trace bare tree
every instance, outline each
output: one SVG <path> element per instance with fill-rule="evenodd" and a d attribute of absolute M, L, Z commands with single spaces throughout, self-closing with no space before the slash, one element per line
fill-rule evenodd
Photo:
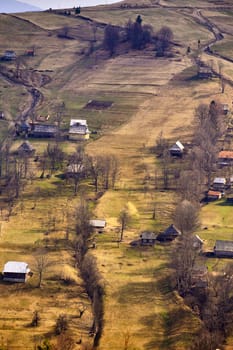
<path fill-rule="evenodd" d="M 198 206 L 193 204 L 189 201 L 188 200 L 184 200 L 180 203 L 179 203 L 175 209 L 174 216 L 174 222 L 176 227 L 180 230 L 182 234 L 188 234 L 193 232 L 198 228 L 200 224 L 199 215 L 199 208 Z"/>
<path fill-rule="evenodd" d="M 166 51 L 170 48 L 172 40 L 173 40 L 173 34 L 172 30 L 168 27 L 166 26 L 164 26 L 157 32 L 156 37 L 156 44 L 157 56 L 164 56 L 165 52 Z"/>
<path fill-rule="evenodd" d="M 130 223 L 131 219 L 129 212 L 125 209 L 123 209 L 120 213 L 118 219 L 119 222 L 121 227 L 120 228 L 120 241 L 124 240 L 123 239 L 124 232 L 126 228 L 127 228 Z"/>
<path fill-rule="evenodd" d="M 49 259 L 45 252 L 40 252 L 40 253 L 34 256 L 34 269 L 35 271 L 38 275 L 38 283 L 37 287 L 40 288 L 41 288 L 42 283 L 43 279 L 45 273 L 48 269 L 53 263 Z"/>

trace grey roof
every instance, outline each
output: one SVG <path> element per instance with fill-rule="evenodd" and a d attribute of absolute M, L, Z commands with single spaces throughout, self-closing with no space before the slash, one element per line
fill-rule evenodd
<path fill-rule="evenodd" d="M 58 127 L 55 125 L 51 125 L 39 124 L 35 124 L 34 127 L 33 132 L 36 133 L 54 133 L 58 131 Z"/>
<path fill-rule="evenodd" d="M 141 239 L 148 239 L 146 240 L 151 239 L 156 239 L 157 237 L 157 235 L 153 232 L 149 231 L 145 231 L 141 233 L 140 236 Z"/>
<path fill-rule="evenodd" d="M 170 151 L 177 151 L 177 150 L 182 152 L 184 149 L 184 147 L 180 141 L 176 141 L 176 142 L 170 149 Z"/>
<path fill-rule="evenodd" d="M 175 236 L 181 235 L 181 232 L 176 228 L 174 224 L 171 224 L 163 233 L 164 235 Z"/>
<path fill-rule="evenodd" d="M 30 270 L 27 263 L 23 262 L 13 261 L 9 261 L 4 265 L 3 274 L 6 273 L 28 273 Z"/>
<path fill-rule="evenodd" d="M 70 135 L 71 134 L 86 135 L 88 132 L 89 134 L 88 128 L 84 125 L 80 125 L 76 126 L 71 126 L 69 130 Z"/>
<path fill-rule="evenodd" d="M 233 241 L 219 240 L 217 240 L 215 244 L 215 251 L 220 251 L 233 252 Z"/>
<path fill-rule="evenodd" d="M 91 220 L 90 221 L 90 225 L 97 228 L 104 228 L 106 225 L 106 221 L 104 220 L 97 219 L 93 219 Z"/>
<path fill-rule="evenodd" d="M 215 184 L 226 184 L 226 178 L 222 177 L 216 177 L 213 182 Z"/>

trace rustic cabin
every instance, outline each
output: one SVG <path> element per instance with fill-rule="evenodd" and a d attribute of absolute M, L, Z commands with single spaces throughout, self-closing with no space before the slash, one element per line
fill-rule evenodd
<path fill-rule="evenodd" d="M 90 225 L 94 228 L 93 229 L 99 233 L 102 233 L 104 230 L 106 226 L 106 221 L 101 219 L 93 219 L 89 221 Z"/>
<path fill-rule="evenodd" d="M 184 147 L 180 141 L 176 141 L 176 142 L 169 150 L 171 156 L 175 156 L 182 157 L 184 151 Z"/>
<path fill-rule="evenodd" d="M 78 141 L 86 140 L 90 138 L 89 137 L 90 133 L 88 127 L 87 122 L 86 120 L 76 119 L 71 119 L 70 123 L 69 134 L 69 140 Z"/>
<path fill-rule="evenodd" d="M 11 61 L 16 59 L 16 55 L 15 51 L 11 50 L 6 50 L 2 57 L 2 60 L 7 61 Z"/>
<path fill-rule="evenodd" d="M 224 151 L 220 151 L 218 155 L 218 164 L 221 166 L 228 166 L 233 164 L 233 151 L 226 151 L 222 150 Z"/>
<path fill-rule="evenodd" d="M 154 232 L 148 231 L 143 231 L 140 235 L 140 245 L 143 246 L 153 246 L 156 242 L 157 236 Z"/>
<path fill-rule="evenodd" d="M 206 197 L 208 201 L 213 201 L 218 200 L 222 198 L 222 192 L 218 191 L 209 190 L 207 193 Z"/>
<path fill-rule="evenodd" d="M 26 282 L 26 280 L 30 272 L 30 270 L 27 263 L 23 262 L 13 261 L 8 261 L 4 266 L 4 268 L 2 272 L 3 278 L 4 281 L 15 282 Z"/>
<path fill-rule="evenodd" d="M 32 145 L 31 145 L 29 141 L 25 141 L 18 147 L 17 152 L 17 154 L 26 155 L 30 156 L 34 155 L 35 151 L 35 147 L 34 149 Z"/>
<path fill-rule="evenodd" d="M 211 68 L 207 66 L 202 65 L 198 67 L 198 78 L 201 79 L 209 79 L 213 77 L 213 73 Z"/>
<path fill-rule="evenodd" d="M 216 257 L 224 257 L 233 258 L 233 241 L 221 240 L 217 240 L 214 247 L 214 253 Z"/>
<path fill-rule="evenodd" d="M 224 191 L 224 190 L 226 186 L 226 178 L 222 177 L 216 177 L 216 179 L 215 177 L 212 185 L 213 189 L 213 190 L 218 191 Z"/>
<path fill-rule="evenodd" d="M 171 224 L 166 230 L 158 234 L 157 239 L 158 240 L 162 242 L 171 241 L 172 241 L 176 238 L 181 235 L 181 232 L 176 228 L 174 224 Z"/>
<path fill-rule="evenodd" d="M 192 289 L 201 288 L 207 288 L 208 286 L 208 270 L 206 266 L 200 265 L 202 266 L 197 265 L 193 267 L 191 279 L 192 285 Z"/>
<path fill-rule="evenodd" d="M 56 136 L 59 130 L 57 126 L 55 125 L 36 124 L 35 124 L 33 124 L 30 132 L 30 136 L 36 137 L 39 138 L 52 138 Z"/>

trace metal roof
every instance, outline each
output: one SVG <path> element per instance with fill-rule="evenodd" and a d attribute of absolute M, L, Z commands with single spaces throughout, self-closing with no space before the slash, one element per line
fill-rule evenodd
<path fill-rule="evenodd" d="M 216 183 L 221 184 L 226 184 L 226 178 L 222 177 L 216 177 L 213 182 L 214 184 L 218 184 Z"/>
<path fill-rule="evenodd" d="M 233 241 L 217 240 L 215 244 L 215 251 L 220 251 L 233 252 Z"/>
<path fill-rule="evenodd" d="M 6 273 L 11 273 L 9 272 L 18 273 L 28 273 L 30 270 L 27 263 L 23 262 L 13 261 L 8 261 L 4 266 L 3 274 Z"/>
<path fill-rule="evenodd" d="M 157 237 L 157 235 L 153 232 L 149 231 L 145 231 L 141 233 L 140 236 L 141 239 L 156 239 Z"/>
<path fill-rule="evenodd" d="M 172 150 L 178 150 L 183 151 L 184 149 L 184 147 L 180 141 L 176 141 L 176 143 L 169 149 Z"/>
<path fill-rule="evenodd" d="M 87 121 L 82 119 L 71 119 L 70 122 L 70 126 L 78 126 L 80 125 L 88 127 L 87 126 Z"/>
<path fill-rule="evenodd" d="M 104 228 L 106 224 L 106 221 L 104 220 L 97 219 L 93 219 L 89 221 L 91 226 L 95 227 Z"/>
<path fill-rule="evenodd" d="M 233 151 L 220 151 L 218 157 L 218 158 L 233 159 Z"/>

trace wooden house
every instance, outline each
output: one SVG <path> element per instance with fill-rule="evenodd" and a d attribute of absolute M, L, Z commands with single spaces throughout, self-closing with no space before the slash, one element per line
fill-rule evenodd
<path fill-rule="evenodd" d="M 213 184 L 212 186 L 215 191 L 224 191 L 224 190 L 226 186 L 226 178 L 222 177 L 218 177 L 214 178 Z"/>
<path fill-rule="evenodd" d="M 18 147 L 17 152 L 17 154 L 27 155 L 30 156 L 34 154 L 35 152 L 35 147 L 34 149 L 32 145 L 31 145 L 29 141 L 25 141 Z"/>
<path fill-rule="evenodd" d="M 212 69 L 209 67 L 204 65 L 200 65 L 198 68 L 198 78 L 201 79 L 208 79 L 212 78 L 213 74 Z"/>
<path fill-rule="evenodd" d="M 58 126 L 54 125 L 38 124 L 33 124 L 30 132 L 30 136 L 36 137 L 39 138 L 51 138 L 56 136 L 58 132 L 59 131 Z"/>
<path fill-rule="evenodd" d="M 30 270 L 27 263 L 23 262 L 13 261 L 8 261 L 4 266 L 4 268 L 2 272 L 3 278 L 4 281 L 15 282 L 25 282 L 30 272 Z"/>
<path fill-rule="evenodd" d="M 87 122 L 86 120 L 78 119 L 71 119 L 70 123 L 69 134 L 69 139 L 75 141 L 80 141 L 89 139 L 89 137 L 90 133 L 88 127 Z"/>
<path fill-rule="evenodd" d="M 182 157 L 184 151 L 184 147 L 180 141 L 176 141 L 176 142 L 169 150 L 171 156 L 175 156 Z"/>
<path fill-rule="evenodd" d="M 106 226 L 106 221 L 102 219 L 91 219 L 89 222 L 90 224 L 93 228 L 95 230 L 99 233 L 102 233 L 104 230 Z"/>
<path fill-rule="evenodd" d="M 15 51 L 11 50 L 6 50 L 2 57 L 2 60 L 7 61 L 11 61 L 16 59 L 16 55 Z"/>
<path fill-rule="evenodd" d="M 152 246 L 156 243 L 157 237 L 157 236 L 154 232 L 148 231 L 143 231 L 140 235 L 140 245 L 145 246 Z"/>
<path fill-rule="evenodd" d="M 222 198 L 222 192 L 218 191 L 210 190 L 207 193 L 207 200 L 210 201 L 214 201 Z"/>
<path fill-rule="evenodd" d="M 217 257 L 224 257 L 233 258 L 233 241 L 221 240 L 217 240 L 214 247 L 214 253 L 216 256 Z"/>
<path fill-rule="evenodd" d="M 192 239 L 193 243 L 193 248 L 198 251 L 201 251 L 204 243 L 204 242 L 197 234 L 195 235 L 194 235 Z"/>
<path fill-rule="evenodd" d="M 176 238 L 181 235 L 181 232 L 176 228 L 174 224 L 171 224 L 166 230 L 158 234 L 160 235 L 157 236 L 157 240 L 162 241 L 160 242 L 172 241 Z"/>
<path fill-rule="evenodd" d="M 228 166 L 233 164 L 233 151 L 227 151 L 223 150 L 219 152 L 218 157 L 218 164 L 221 166 Z"/>

